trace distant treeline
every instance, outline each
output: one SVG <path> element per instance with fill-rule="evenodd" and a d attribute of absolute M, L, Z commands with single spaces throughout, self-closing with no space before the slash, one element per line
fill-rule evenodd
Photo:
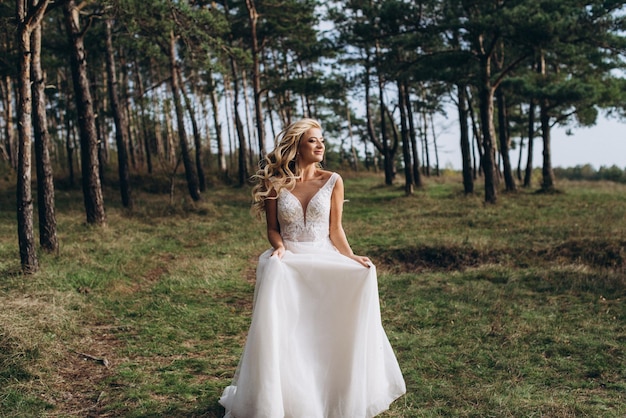
<path fill-rule="evenodd" d="M 555 176 L 562 179 L 575 180 L 587 180 L 596 181 L 603 180 L 621 183 L 626 183 L 626 168 L 623 169 L 615 165 L 609 167 L 603 166 L 596 170 L 593 166 L 589 164 L 579 165 L 574 167 L 566 168 L 562 168 L 558 167 L 554 169 Z"/>

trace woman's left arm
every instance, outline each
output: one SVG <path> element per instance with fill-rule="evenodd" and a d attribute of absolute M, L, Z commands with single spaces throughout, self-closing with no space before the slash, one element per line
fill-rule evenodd
<path fill-rule="evenodd" d="M 369 258 L 364 256 L 355 255 L 352 250 L 349 244 L 344 230 L 342 224 L 342 218 L 344 198 L 344 187 L 342 178 L 340 176 L 336 182 L 331 197 L 330 224 L 330 228 L 329 232 L 331 241 L 340 253 L 358 262 L 366 267 L 370 267 L 371 262 Z"/>

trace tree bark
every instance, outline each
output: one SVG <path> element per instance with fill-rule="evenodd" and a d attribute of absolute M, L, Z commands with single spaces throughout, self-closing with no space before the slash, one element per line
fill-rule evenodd
<path fill-rule="evenodd" d="M 139 97 L 137 101 L 140 109 L 140 121 L 143 140 L 144 153 L 146 157 L 147 170 L 150 175 L 153 172 L 152 155 L 153 150 L 157 145 L 152 143 L 151 138 L 155 138 L 156 143 L 156 133 L 154 136 L 148 133 L 147 119 L 146 114 L 146 106 L 145 91 L 141 74 L 138 63 L 134 59 L 133 64 L 135 69 L 136 87 Z"/>
<path fill-rule="evenodd" d="M 528 120 L 528 142 L 527 159 L 523 185 L 527 188 L 527 187 L 531 187 L 532 183 L 533 159 L 534 149 L 534 141 L 535 131 L 534 127 L 535 111 L 535 100 L 531 98 L 529 107 Z"/>
<path fill-rule="evenodd" d="M 210 68 L 207 77 L 211 105 L 213 112 L 213 120 L 216 134 L 217 156 L 218 170 L 221 178 L 226 179 L 228 174 L 225 155 L 223 138 L 221 130 L 222 130 L 220 118 L 219 106 L 215 83 L 212 72 Z"/>
<path fill-rule="evenodd" d="M 106 99 L 99 97 L 101 93 L 95 72 L 91 72 L 90 86 L 90 90 L 92 93 L 93 104 L 95 115 L 96 132 L 98 148 L 99 170 L 100 181 L 103 185 L 105 181 L 105 173 L 104 169 L 108 163 L 108 153 L 107 129 L 107 125 L 102 117 L 96 116 L 105 114 L 106 103 Z M 99 79 L 106 80 L 106 63 L 103 62 Z"/>
<path fill-rule="evenodd" d="M 237 146 L 235 145 L 234 132 L 235 128 L 233 126 L 234 117 L 231 115 L 230 110 L 233 106 L 232 99 L 233 94 L 232 89 L 232 83 L 230 79 L 231 75 L 225 71 L 223 75 L 224 79 L 224 103 L 226 126 L 228 142 L 228 167 L 235 167 L 235 163 L 234 159 L 237 153 L 236 152 Z"/>
<path fill-rule="evenodd" d="M 235 129 L 239 143 L 238 160 L 238 180 L 240 187 L 246 183 L 249 174 L 247 164 L 247 153 L 248 153 L 245 135 L 243 131 L 243 127 L 241 122 L 241 118 L 239 114 L 239 97 L 238 74 L 238 68 L 235 59 L 231 56 L 230 60 L 231 66 L 233 89 L 233 116 Z"/>
<path fill-rule="evenodd" d="M 74 133 L 74 129 L 72 125 L 70 117 L 65 117 L 65 140 L 66 158 L 68 166 L 68 174 L 70 186 L 73 188 L 76 182 L 74 168 L 74 150 L 75 150 L 73 137 Z M 69 108 L 69 99 L 66 103 L 68 110 Z"/>
<path fill-rule="evenodd" d="M 503 169 L 506 190 L 510 192 L 515 192 L 517 188 L 513 174 L 512 166 L 509 152 L 510 148 L 510 138 L 508 126 L 508 117 L 505 96 L 500 86 L 496 90 L 496 98 L 498 109 L 498 117 L 500 152 L 502 157 Z"/>
<path fill-rule="evenodd" d="M 247 80 L 247 73 L 245 70 L 240 73 L 241 75 L 242 87 L 242 92 L 244 103 L 244 112 L 245 128 L 246 136 L 248 139 L 248 151 L 247 155 L 248 159 L 248 167 L 255 167 L 260 158 L 259 153 L 255 153 L 254 146 L 252 142 L 255 137 L 256 133 L 253 134 L 251 128 L 254 124 L 251 117 L 250 112 L 249 97 L 248 92 L 249 90 Z"/>
<path fill-rule="evenodd" d="M 474 178 L 472 170 L 472 158 L 470 145 L 468 121 L 469 111 L 467 103 L 467 93 L 465 85 L 457 84 L 458 101 L 457 105 L 459 117 L 460 138 L 460 142 L 462 161 L 462 170 L 464 191 L 465 195 L 474 193 Z"/>
<path fill-rule="evenodd" d="M 413 169 L 412 156 L 410 152 L 410 144 L 407 126 L 406 95 L 406 91 L 405 86 L 402 81 L 398 81 L 397 85 L 398 91 L 398 102 L 400 110 L 400 118 L 401 134 L 405 179 L 405 195 L 412 195 L 414 190 L 413 179 Z"/>
<path fill-rule="evenodd" d="M 170 85 L 177 119 L 177 127 L 182 159 L 185 170 L 188 188 L 191 197 L 195 202 L 201 199 L 197 175 L 194 165 L 191 160 L 185 127 L 184 114 L 180 96 L 180 83 L 178 75 L 178 66 L 176 62 L 176 38 L 172 30 L 170 34 L 169 56 L 170 62 L 171 81 Z"/>
<path fill-rule="evenodd" d="M 117 97 L 119 110 L 123 118 L 125 131 L 124 135 L 126 147 L 126 152 L 129 168 L 136 171 L 140 168 L 144 166 L 143 149 L 137 129 L 138 125 L 133 119 L 135 115 L 134 109 L 128 96 L 127 91 L 129 83 L 127 71 L 116 72 L 117 92 Z M 117 60 L 123 70 L 127 67 L 123 54 L 120 54 Z M 119 80 L 117 77 L 119 74 Z"/>
<path fill-rule="evenodd" d="M 0 145 L 1 150 L 4 158 L 8 160 L 11 166 L 15 169 L 17 168 L 17 157 L 16 146 L 14 138 L 13 114 L 12 83 L 10 76 L 6 75 L 0 82 L 0 94 L 4 100 L 3 99 L 3 104 L 5 127 L 5 143 Z"/>
<path fill-rule="evenodd" d="M 540 117 L 542 133 L 543 147 L 543 151 L 542 180 L 541 189 L 546 192 L 553 191 L 555 187 L 555 179 L 551 162 L 551 129 L 549 121 L 548 105 L 547 100 L 542 100 L 540 107 Z"/>
<path fill-rule="evenodd" d="M 120 192 L 123 206 L 130 209 L 133 205 L 132 202 L 127 150 L 127 121 L 120 103 L 114 51 L 112 39 L 112 29 L 113 23 L 112 19 L 108 18 L 105 23 L 106 29 L 106 62 L 107 76 L 109 87 L 109 94 L 115 127 L 115 134 L 117 150 L 118 172 L 120 187 Z"/>
<path fill-rule="evenodd" d="M 520 134 L 520 137 L 518 157 L 516 172 L 516 177 L 518 182 L 521 182 L 523 180 L 522 175 L 522 160 L 523 156 L 524 138 L 523 134 Z M 521 105 L 520 106 L 520 114 L 523 114 L 523 109 Z"/>
<path fill-rule="evenodd" d="M 182 77 L 179 71 L 179 80 L 181 80 L 181 92 L 192 126 L 192 131 L 194 140 L 195 156 L 195 166 L 197 174 L 199 190 L 203 193 L 206 189 L 206 178 L 203 166 L 203 150 L 200 132 L 198 126 L 196 114 L 193 107 L 190 99 L 182 83 Z M 197 98 L 197 93 L 193 95 Z"/>
<path fill-rule="evenodd" d="M 31 41 L 33 30 L 40 27 L 41 21 L 50 1 L 44 0 L 38 4 L 28 4 L 27 2 L 18 0 L 16 10 L 18 54 L 19 58 L 18 69 L 18 129 L 17 164 L 17 188 L 16 192 L 18 231 L 18 241 L 22 273 L 31 274 L 37 271 L 39 267 L 34 241 L 33 222 L 32 177 L 31 173 L 32 159 L 31 151 L 32 139 L 32 89 L 31 82 L 32 60 L 33 51 Z M 40 49 L 34 51 L 39 54 Z"/>
<path fill-rule="evenodd" d="M 257 28 L 258 14 L 253 0 L 245 0 L 249 15 L 250 26 L 252 45 L 252 59 L 253 63 L 252 70 L 256 122 L 259 151 L 262 157 L 265 153 L 265 136 L 263 114 L 262 110 L 261 93 L 259 51 Z"/>
<path fill-rule="evenodd" d="M 440 167 L 438 151 L 437 138 L 435 127 L 433 112 L 431 112 L 433 111 L 429 112 L 430 120 L 430 126 L 433 138 L 433 145 L 435 157 L 435 174 L 438 178 L 440 175 Z"/>
<path fill-rule="evenodd" d="M 423 154 L 425 161 L 423 168 L 424 175 L 430 177 L 430 171 L 431 165 L 430 158 L 430 154 L 428 142 L 428 122 L 426 112 L 423 108 L 419 111 L 422 118 L 422 124 L 421 139 L 423 151 Z"/>
<path fill-rule="evenodd" d="M 84 34 L 80 27 L 79 13 L 74 0 L 66 0 L 63 4 L 63 9 L 67 33 L 69 41 L 72 75 L 80 135 L 82 183 L 87 224 L 105 225 L 106 221 L 102 191 L 99 172 L 98 143 L 92 97 L 90 90 L 87 68 L 86 53 L 84 45 Z"/>
<path fill-rule="evenodd" d="M 348 127 L 348 132 L 350 143 L 350 152 L 352 161 L 351 164 L 352 169 L 356 172 L 358 169 L 359 164 L 356 150 L 354 144 L 354 139 L 352 126 L 350 106 L 346 106 L 346 116 Z"/>
<path fill-rule="evenodd" d="M 387 130 L 387 121 L 385 113 L 385 109 L 386 107 L 384 99 L 384 83 L 382 74 L 378 73 L 378 81 L 380 109 L 381 127 L 382 150 L 380 150 L 383 156 L 383 160 L 385 176 L 385 185 L 393 185 L 393 181 L 395 176 L 394 158 L 394 154 L 392 151 L 392 147 L 390 147 Z"/>
<path fill-rule="evenodd" d="M 466 90 L 468 109 L 470 117 L 473 136 L 472 146 L 473 166 L 473 176 L 475 180 L 482 173 L 482 158 L 483 152 L 481 142 L 482 135 L 480 129 L 476 120 L 474 108 L 472 99 Z M 478 158 L 476 158 L 476 149 L 478 152 Z"/>
<path fill-rule="evenodd" d="M 385 105 L 383 93 L 384 87 L 384 83 L 381 73 L 378 74 L 378 82 L 379 96 L 381 137 L 379 139 L 374 128 L 374 121 L 372 113 L 369 106 L 370 98 L 370 56 L 368 55 L 365 66 L 365 90 L 366 112 L 368 136 L 375 147 L 383 157 L 383 166 L 385 174 L 385 185 L 392 185 L 395 175 L 395 169 L 393 160 L 395 155 L 395 148 L 389 146 L 385 113 Z"/>
<path fill-rule="evenodd" d="M 176 154 L 176 147 L 174 135 L 174 129 L 171 111 L 171 103 L 168 101 L 163 102 L 164 99 L 160 99 L 159 101 L 165 104 L 164 111 L 164 118 L 166 134 L 163 143 L 163 150 L 164 160 L 170 165 L 175 165 L 178 159 L 179 159 Z M 155 108 L 158 109 L 158 103 L 155 103 Z"/>
<path fill-rule="evenodd" d="M 57 225 L 55 213 L 55 197 L 52 165 L 49 154 L 50 138 L 46 113 L 45 86 L 45 76 L 41 64 L 41 43 L 42 25 L 40 24 L 34 28 L 31 38 L 32 64 L 31 65 L 34 121 L 35 148 L 37 175 L 37 184 L 39 227 L 39 238 L 40 246 L 49 253 L 57 253 L 59 248 L 57 233 Z M 36 7 L 39 1 L 34 0 L 31 7 Z"/>
<path fill-rule="evenodd" d="M 541 187 L 542 191 L 553 191 L 555 182 L 551 161 L 551 140 L 550 131 L 551 129 L 549 121 L 549 100 L 543 97 L 539 102 L 540 114 L 539 113 L 542 134 L 543 146 L 542 182 Z M 542 50 L 539 59 L 539 72 L 545 79 L 547 70 L 545 60 L 545 55 Z"/>
<path fill-rule="evenodd" d="M 496 178 L 495 173 L 495 149 L 494 145 L 495 131 L 493 123 L 494 109 L 493 103 L 494 91 L 491 81 L 491 57 L 483 54 L 480 58 L 480 67 L 481 83 L 479 87 L 480 116 L 482 128 L 483 151 L 482 165 L 484 176 L 485 202 L 495 204 L 497 201 Z"/>
<path fill-rule="evenodd" d="M 235 120 L 235 127 L 239 141 L 239 148 L 238 161 L 239 169 L 238 171 L 239 175 L 238 177 L 239 185 L 242 186 L 245 184 L 249 175 L 248 172 L 247 158 L 246 157 L 247 152 L 245 140 L 245 135 L 243 131 L 243 124 L 242 124 L 239 112 L 236 111 L 234 114 Z"/>
<path fill-rule="evenodd" d="M 32 118 L 31 65 L 31 34 L 33 29 L 29 23 L 24 1 L 17 0 L 17 10 L 16 14 L 18 24 L 17 35 L 19 62 L 18 89 L 18 131 L 17 186 L 16 196 L 17 202 L 18 239 L 22 273 L 29 274 L 36 272 L 39 268 L 35 245 L 33 221 L 33 206 L 31 182 L 32 178 L 31 173 L 32 158 L 31 154 L 32 134 L 31 136 Z"/>
<path fill-rule="evenodd" d="M 130 99 L 128 89 L 130 84 L 128 71 L 124 70 L 115 74 L 121 76 L 117 82 L 117 95 L 119 106 L 124 118 L 126 131 L 127 156 L 130 156 L 131 168 L 136 170 L 140 167 L 143 168 L 145 163 L 144 148 L 142 138 L 142 133 L 140 133 L 140 124 L 136 121 L 137 115 L 136 109 Z M 129 68 L 122 49 L 120 52 L 118 60 L 122 69 Z"/>
<path fill-rule="evenodd" d="M 407 112 L 408 125 L 409 135 L 411 143 L 411 150 L 413 161 L 412 171 L 415 187 L 419 189 L 423 188 L 423 182 L 420 167 L 420 162 L 418 154 L 416 134 L 413 113 L 413 109 L 410 98 L 410 93 L 407 82 L 405 80 L 405 104 Z"/>

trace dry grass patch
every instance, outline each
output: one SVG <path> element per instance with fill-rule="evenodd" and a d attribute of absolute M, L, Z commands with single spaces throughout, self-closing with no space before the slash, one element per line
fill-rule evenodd
<path fill-rule="evenodd" d="M 0 352 L 0 375 L 5 387 L 12 387 L 14 391 L 38 394 L 38 399 L 31 399 L 29 403 L 40 403 L 41 413 L 47 415 L 46 410 L 54 410 L 53 416 L 90 416 L 89 412 L 97 408 L 102 394 L 98 388 L 103 380 L 111 375 L 116 362 L 115 352 L 120 344 L 107 327 L 100 328 L 83 322 L 80 314 L 83 301 L 79 294 L 67 292 L 55 292 L 43 294 L 27 294 L 19 296 L 5 293 L 0 300 L 1 347 Z M 103 365 L 105 359 L 108 366 Z"/>

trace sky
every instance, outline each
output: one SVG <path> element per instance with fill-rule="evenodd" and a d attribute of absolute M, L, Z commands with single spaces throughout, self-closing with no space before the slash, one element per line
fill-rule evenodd
<path fill-rule="evenodd" d="M 565 128 L 558 127 L 552 128 L 552 167 L 573 167 L 579 165 L 591 164 L 596 170 L 602 166 L 608 167 L 615 165 L 626 170 L 626 121 L 619 121 L 614 118 L 608 119 L 599 115 L 597 124 L 589 128 L 572 128 L 572 135 L 567 135 Z M 456 169 L 461 169 L 461 159 L 458 130 L 456 128 L 457 120 L 448 119 L 448 120 L 441 119 L 436 123 L 439 131 L 438 140 L 440 164 L 441 168 L 450 167 Z M 534 167 L 540 167 L 542 163 L 542 143 L 540 138 L 535 140 L 533 163 Z M 520 150 L 516 149 L 510 152 L 512 162 L 516 168 Z M 526 153 L 524 148 L 522 159 L 526 160 Z"/>

